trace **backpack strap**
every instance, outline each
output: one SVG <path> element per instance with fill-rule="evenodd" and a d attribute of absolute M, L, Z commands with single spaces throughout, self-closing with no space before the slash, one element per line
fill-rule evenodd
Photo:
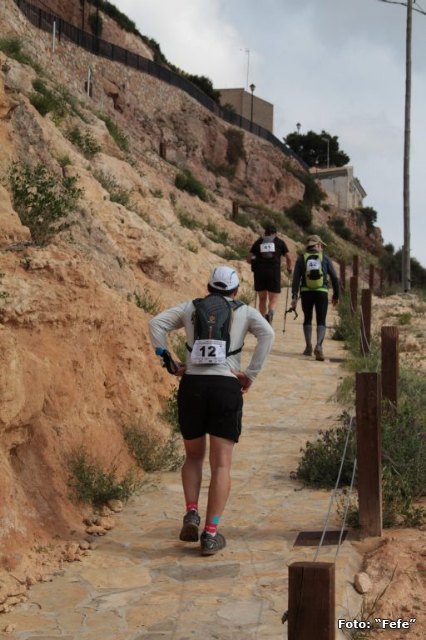
<path fill-rule="evenodd" d="M 232 309 L 232 313 L 233 315 L 234 311 L 242 306 L 244 306 L 245 303 L 241 301 L 233 300 L 231 303 Z M 231 356 L 241 352 L 244 346 L 244 341 L 240 348 L 237 349 L 229 352 L 227 356 Z M 231 323 L 232 325 L 232 320 Z"/>

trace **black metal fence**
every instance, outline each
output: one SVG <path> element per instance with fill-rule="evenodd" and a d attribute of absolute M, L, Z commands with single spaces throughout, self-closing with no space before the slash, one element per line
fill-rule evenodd
<path fill-rule="evenodd" d="M 293 150 L 277 138 L 268 130 L 226 108 L 220 106 L 200 89 L 186 78 L 149 59 L 83 31 L 54 14 L 46 11 L 24 0 L 14 0 L 16 5 L 33 25 L 45 31 L 52 32 L 54 23 L 56 22 L 56 34 L 59 40 L 64 37 L 93 54 L 118 62 L 159 79 L 184 91 L 217 116 L 231 124 L 247 131 L 267 141 L 279 149 L 287 156 L 293 157 L 308 171 L 308 167 L 304 162 Z"/>

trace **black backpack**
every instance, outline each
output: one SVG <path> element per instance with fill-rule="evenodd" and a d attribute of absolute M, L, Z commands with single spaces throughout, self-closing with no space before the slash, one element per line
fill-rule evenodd
<path fill-rule="evenodd" d="M 230 333 L 234 311 L 245 303 L 233 300 L 229 301 L 224 296 L 213 293 L 205 297 L 193 300 L 195 311 L 193 315 L 194 331 L 194 345 L 197 340 L 213 340 L 224 341 L 226 344 L 226 357 L 237 354 L 242 350 L 243 346 L 233 351 L 230 351 Z M 206 345 L 201 347 L 203 356 L 207 361 L 202 364 L 216 364 L 216 361 L 208 362 L 210 356 L 213 360 L 216 356 L 216 351 L 214 345 Z M 187 348 L 191 353 L 193 349 L 187 344 Z"/>

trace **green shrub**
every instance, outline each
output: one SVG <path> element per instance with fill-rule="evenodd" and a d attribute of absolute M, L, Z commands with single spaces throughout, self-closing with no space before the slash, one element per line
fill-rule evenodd
<path fill-rule="evenodd" d="M 55 175 L 49 174 L 47 169 L 43 164 L 39 164 L 34 167 L 24 164 L 14 163 L 9 174 L 13 203 L 14 207 L 20 218 L 22 223 L 30 229 L 33 242 L 38 245 L 47 244 L 55 234 L 69 227 L 69 223 L 62 222 L 69 214 L 75 210 L 78 201 L 83 191 L 76 187 L 77 177 L 65 177 L 59 178 Z"/>
<path fill-rule="evenodd" d="M 106 126 L 109 133 L 116 143 L 121 150 L 125 152 L 129 151 L 129 140 L 127 136 L 123 133 L 112 119 L 111 117 L 107 115 L 99 114 L 100 119 L 104 121 Z"/>
<path fill-rule="evenodd" d="M 304 482 L 309 486 L 321 488 L 330 488 L 334 487 L 337 479 L 348 431 L 350 427 L 350 417 L 346 414 L 342 414 L 343 425 L 336 428 L 318 432 L 317 440 L 313 442 L 306 441 L 305 449 L 301 449 L 302 455 L 296 471 L 291 473 L 291 477 Z M 351 430 L 340 482 L 341 486 L 350 485 L 353 471 L 353 464 L 356 446 L 355 433 Z"/>
<path fill-rule="evenodd" d="M 29 65 L 37 71 L 37 73 L 41 73 L 42 69 L 38 63 L 34 62 L 30 56 L 23 51 L 23 46 L 22 42 L 18 37 L 14 36 L 7 36 L 0 38 L 0 50 L 8 56 L 23 64 Z"/>
<path fill-rule="evenodd" d="M 307 230 L 312 223 L 313 218 L 312 213 L 310 209 L 307 205 L 302 202 L 298 202 L 286 210 L 286 215 L 292 220 L 300 227 Z"/>
<path fill-rule="evenodd" d="M 82 134 L 78 126 L 73 126 L 75 127 L 70 128 L 66 133 L 67 138 L 76 146 L 81 150 L 83 154 L 86 158 L 91 159 L 100 151 L 101 151 L 101 147 L 96 141 L 90 133 Z"/>
<path fill-rule="evenodd" d="M 401 369 L 399 384 L 399 399 L 397 411 L 385 404 L 382 418 L 383 440 L 384 463 L 397 478 L 403 479 L 406 492 L 413 497 L 426 496 L 426 380 L 423 373 L 414 369 Z"/>
<path fill-rule="evenodd" d="M 207 193 L 202 183 L 197 180 L 192 174 L 189 170 L 184 170 L 186 171 L 177 174 L 175 180 L 175 186 L 179 189 L 187 192 L 194 196 L 198 196 L 202 201 L 208 201 Z"/>
<path fill-rule="evenodd" d="M 401 326 L 410 324 L 412 319 L 412 314 L 408 312 L 405 312 L 401 314 L 397 319 L 398 324 L 401 325 Z"/>
<path fill-rule="evenodd" d="M 219 244 L 227 244 L 229 237 L 227 231 L 223 230 L 219 230 L 213 222 L 209 222 L 205 228 L 206 235 L 213 241 Z"/>
<path fill-rule="evenodd" d="M 138 426 L 131 426 L 124 429 L 124 437 L 129 449 L 136 459 L 138 465 L 146 472 L 153 472 L 162 470 L 173 471 L 181 467 L 183 460 L 182 454 L 180 450 L 180 444 L 181 440 L 177 433 L 172 434 L 166 442 L 161 442 L 156 434 L 149 430 L 143 430 Z"/>
<path fill-rule="evenodd" d="M 345 220 L 341 217 L 334 217 L 329 223 L 335 232 L 343 239 L 349 241 L 352 239 L 352 233 L 346 225 Z"/>
<path fill-rule="evenodd" d="M 115 202 L 127 207 L 130 201 L 130 193 L 127 189 L 120 187 L 120 186 L 113 176 L 102 171 L 93 172 L 96 179 L 110 195 L 110 201 Z"/>
<path fill-rule="evenodd" d="M 82 449 L 78 449 L 71 454 L 67 460 L 67 464 L 69 471 L 69 484 L 77 500 L 97 506 L 104 504 L 111 499 L 115 499 L 127 501 L 134 492 L 140 487 L 141 483 L 134 472 L 130 471 L 120 480 L 117 479 L 117 468 L 113 465 L 110 469 L 105 470 Z"/>
<path fill-rule="evenodd" d="M 178 391 L 178 387 L 175 387 L 167 399 L 163 413 L 161 415 L 162 418 L 172 426 L 174 432 L 179 432 L 178 413 L 178 404 L 177 399 Z M 186 347 L 185 349 L 185 354 L 183 358 L 179 358 L 184 363 L 186 359 Z"/>
<path fill-rule="evenodd" d="M 225 260 L 245 260 L 249 252 L 248 246 L 244 245 L 236 245 L 233 247 L 227 247 L 223 250 L 216 254 L 219 255 Z"/>
<path fill-rule="evenodd" d="M 42 81 L 37 77 L 33 82 L 33 87 L 36 91 L 30 95 L 30 102 L 39 112 L 43 116 L 50 112 L 51 112 L 59 119 L 64 117 L 67 113 L 67 105 L 65 99 L 61 94 L 57 94 L 48 89 Z"/>
<path fill-rule="evenodd" d="M 227 144 L 226 159 L 228 163 L 232 166 L 238 165 L 239 159 L 246 160 L 246 153 L 244 147 L 244 135 L 242 131 L 235 129 L 228 129 L 226 132 Z"/>
<path fill-rule="evenodd" d="M 201 227 L 201 224 L 195 219 L 188 215 L 187 215 L 185 211 L 180 210 L 177 213 L 178 218 L 181 225 L 182 226 L 189 229 L 193 230 Z"/>
<path fill-rule="evenodd" d="M 160 311 L 160 307 L 159 298 L 155 299 L 150 292 L 146 286 L 141 292 L 133 292 L 134 300 L 137 307 L 152 315 L 157 315 Z"/>

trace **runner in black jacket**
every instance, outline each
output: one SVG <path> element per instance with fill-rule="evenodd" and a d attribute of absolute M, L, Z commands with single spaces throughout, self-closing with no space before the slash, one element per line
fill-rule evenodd
<path fill-rule="evenodd" d="M 292 266 L 289 251 L 287 245 L 283 240 L 277 237 L 277 229 L 273 224 L 269 223 L 264 226 L 265 235 L 261 237 L 252 245 L 247 261 L 251 263 L 254 276 L 254 287 L 259 296 L 259 311 L 267 320 L 271 324 L 281 290 L 281 266 L 282 256 L 285 259 L 288 273 L 290 275 Z"/>

